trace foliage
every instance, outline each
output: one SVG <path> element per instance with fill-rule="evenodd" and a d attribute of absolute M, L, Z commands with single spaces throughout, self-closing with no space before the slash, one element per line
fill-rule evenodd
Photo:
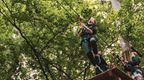
<path fill-rule="evenodd" d="M 79 28 L 78 25 L 78 13 L 84 17 L 84 22 L 86 22 L 90 16 L 96 17 L 97 25 L 97 37 L 98 47 L 104 56 L 107 61 L 111 61 L 112 56 L 111 53 L 115 53 L 117 54 L 122 53 L 118 43 L 118 36 L 122 35 L 126 39 L 141 53 L 143 53 L 144 47 L 144 26 L 143 28 L 144 22 L 144 4 L 142 0 L 130 0 L 132 1 L 127 0 L 121 1 L 121 8 L 119 12 L 114 11 L 111 7 L 111 2 L 105 2 L 102 4 L 101 2 L 97 1 L 86 2 L 86 0 L 68 0 L 70 1 L 64 0 L 0 0 L 0 26 L 1 24 L 0 31 L 0 71 L 0 80 L 11 79 L 24 79 L 35 78 L 43 80 L 43 79 L 58 80 L 82 80 L 84 77 L 89 78 L 95 75 L 94 71 L 95 71 L 93 67 L 89 65 L 88 59 L 87 59 L 80 46 L 80 42 L 79 38 L 77 34 Z M 30 75 L 30 72 L 36 70 L 36 74 Z M 141 64 L 144 66 L 144 63 Z"/>

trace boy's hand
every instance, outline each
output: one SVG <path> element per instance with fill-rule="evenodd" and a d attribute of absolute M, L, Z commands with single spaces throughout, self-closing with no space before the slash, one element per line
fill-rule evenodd
<path fill-rule="evenodd" d="M 84 28 L 84 23 L 80 22 L 80 29 Z"/>

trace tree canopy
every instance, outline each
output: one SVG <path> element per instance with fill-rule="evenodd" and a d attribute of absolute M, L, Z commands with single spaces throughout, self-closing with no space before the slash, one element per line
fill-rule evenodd
<path fill-rule="evenodd" d="M 91 16 L 96 19 L 97 23 L 97 40 L 98 48 L 104 56 L 108 63 L 112 61 L 112 53 L 116 54 L 121 55 L 121 49 L 119 45 L 119 37 L 121 36 L 129 42 L 143 55 L 144 53 L 144 0 L 124 0 L 120 1 L 121 7 L 119 11 L 115 11 L 112 7 L 111 1 L 89 0 L 1 0 L 0 3 L 0 36 L 0 80 L 19 79 L 29 79 L 31 78 L 41 80 L 80 80 L 94 76 L 95 72 L 94 68 L 90 65 L 88 60 L 86 56 L 83 52 L 80 45 L 80 38 L 77 33 L 79 29 L 78 16 L 79 15 L 83 16 L 85 23 Z M 144 66 L 144 62 L 142 62 L 140 66 Z"/>

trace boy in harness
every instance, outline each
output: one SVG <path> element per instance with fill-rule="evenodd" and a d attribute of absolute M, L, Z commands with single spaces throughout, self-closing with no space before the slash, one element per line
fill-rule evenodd
<path fill-rule="evenodd" d="M 98 55 L 98 51 L 96 41 L 96 35 L 95 37 L 96 31 L 96 21 L 92 16 L 88 21 L 86 25 L 84 23 L 80 22 L 80 29 L 79 34 L 81 37 L 81 45 L 85 53 L 92 64 L 94 66 L 96 66 L 96 74 L 98 74 L 107 70 L 107 66 L 106 68 L 107 65 L 105 61 L 99 53 Z"/>

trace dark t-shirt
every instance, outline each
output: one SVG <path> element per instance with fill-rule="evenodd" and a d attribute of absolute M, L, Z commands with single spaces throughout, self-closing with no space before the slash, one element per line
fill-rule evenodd
<path fill-rule="evenodd" d="M 84 35 L 95 35 L 96 33 L 96 25 L 87 25 L 89 24 L 85 25 L 93 31 L 93 32 L 94 33 L 90 34 L 88 30 L 84 27 L 82 30 L 81 38 L 82 37 L 86 36 Z"/>

